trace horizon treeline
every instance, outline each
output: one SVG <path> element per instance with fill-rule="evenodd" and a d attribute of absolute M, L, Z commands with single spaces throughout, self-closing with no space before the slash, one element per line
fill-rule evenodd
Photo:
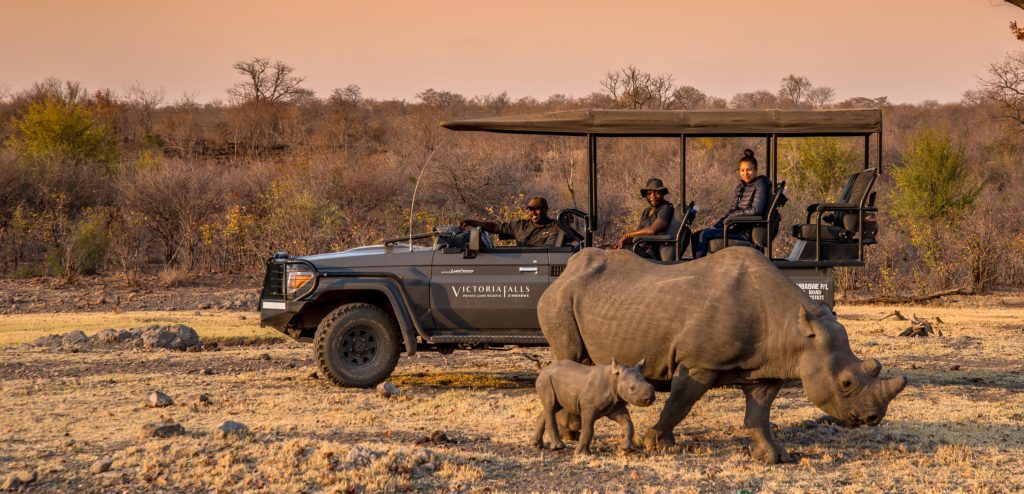
<path fill-rule="evenodd" d="M 155 279 L 170 286 L 213 272 L 259 278 L 265 259 L 278 250 L 300 255 L 344 249 L 410 233 L 427 230 L 468 217 L 502 220 L 523 216 L 524 197 L 547 196 L 553 210 L 588 205 L 585 138 L 453 133 L 438 124 L 449 119 L 590 108 L 697 109 L 882 108 L 884 120 L 883 172 L 878 182 L 879 243 L 867 249 L 867 267 L 838 271 L 839 290 L 870 295 L 917 295 L 955 288 L 978 293 L 995 287 L 1024 287 L 1024 224 L 1018 216 L 1024 190 L 1019 170 L 1024 137 L 1024 54 L 1010 54 L 957 103 L 890 104 L 883 94 L 835 101 L 835 91 L 793 74 L 781 80 L 778 87 L 722 98 L 632 66 L 607 73 L 590 96 L 510 99 L 506 93 L 470 97 L 439 89 L 424 89 L 414 101 L 370 99 L 352 84 L 322 97 L 303 87 L 303 80 L 285 63 L 258 58 L 234 64 L 240 82 L 227 89 L 228 101 L 202 104 L 187 96 L 169 103 L 162 91 L 135 87 L 118 94 L 108 89 L 89 90 L 74 82 L 47 79 L 21 91 L 0 93 L 0 274 L 19 277 L 56 276 L 67 283 L 91 273 L 120 274 L 133 286 Z M 601 140 L 599 241 L 609 242 L 636 223 L 644 204 L 637 191 L 649 177 L 661 177 L 678 198 L 678 138 Z M 858 138 L 780 139 L 779 178 L 787 180 L 789 201 L 774 252 L 784 256 L 792 242 L 787 225 L 804 222 L 808 203 L 834 201 L 848 175 L 862 166 L 863 141 Z M 693 139 L 688 148 L 688 198 L 702 207 L 694 226 L 708 226 L 730 205 L 737 162 L 746 147 L 754 150 L 764 172 L 765 139 Z"/>

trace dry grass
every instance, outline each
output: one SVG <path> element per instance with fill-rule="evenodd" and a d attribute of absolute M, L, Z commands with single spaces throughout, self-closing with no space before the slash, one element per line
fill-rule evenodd
<path fill-rule="evenodd" d="M 197 331 L 203 341 L 227 341 L 243 339 L 279 339 L 282 334 L 270 328 L 259 328 L 259 315 L 252 312 L 210 311 L 173 312 L 165 311 L 117 312 L 46 313 L 18 314 L 0 316 L 0 347 L 30 342 L 42 336 L 79 329 L 90 335 L 102 329 L 109 328 L 126 329 L 151 325 L 179 323 L 188 325 Z"/>
<path fill-rule="evenodd" d="M 39 468 L 38 491 L 225 492 L 534 491 L 729 492 L 1012 492 L 1024 490 L 1024 384 L 1022 303 L 1012 298 L 981 306 L 899 308 L 904 314 L 943 319 L 944 338 L 910 339 L 895 336 L 908 323 L 879 319 L 894 307 L 849 306 L 837 308 L 858 355 L 879 357 L 888 372 L 908 375 L 912 384 L 891 406 L 886 420 L 877 428 L 844 429 L 805 423 L 821 415 L 797 387 L 784 388 L 771 418 L 796 463 L 770 467 L 751 462 L 742 430 L 742 393 L 729 389 L 713 390 L 678 429 L 678 452 L 620 454 L 614 449 L 620 433 L 612 421 L 599 422 L 593 457 L 575 458 L 567 451 L 537 451 L 527 445 L 539 404 L 527 377 L 537 370 L 521 351 L 416 355 L 401 361 L 393 380 L 404 394 L 386 402 L 368 390 L 340 389 L 308 376 L 313 369 L 310 346 L 292 343 L 200 353 L 89 352 L 73 354 L 0 349 L 0 474 L 23 468 Z M 138 433 L 143 423 L 158 420 L 166 414 L 185 426 L 187 435 L 168 439 L 142 439 Z M 253 430 L 248 437 L 224 441 L 208 433 L 225 418 L 242 422 Z M 168 409 L 146 409 L 139 402 L 150 390 L 160 388 L 178 401 Z M 655 422 L 665 395 L 652 407 L 631 409 L 640 433 Z M 111 472 L 90 475 L 89 464 L 103 456 L 115 460 Z M 454 443 L 416 445 L 434 430 L 445 430 Z M 206 407 L 189 404 L 201 392 L 214 401 Z M 198 370 L 209 367 L 215 374 L 202 376 Z M 3 329 L 16 326 L 4 318 Z"/>

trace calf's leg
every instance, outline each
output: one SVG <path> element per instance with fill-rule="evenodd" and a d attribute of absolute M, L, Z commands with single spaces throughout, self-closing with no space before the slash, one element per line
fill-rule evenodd
<path fill-rule="evenodd" d="M 770 407 L 780 390 L 782 383 L 759 383 L 742 386 L 746 401 L 744 427 L 748 429 L 753 440 L 751 452 L 752 457 L 764 463 L 771 464 L 790 462 L 791 458 L 783 448 L 771 438 L 769 417 Z"/>
<path fill-rule="evenodd" d="M 686 417 L 692 407 L 712 386 L 717 376 L 717 372 L 701 369 L 685 369 L 681 367 L 671 381 L 670 395 L 660 415 L 658 422 L 647 431 L 644 437 L 644 444 L 647 449 L 654 449 L 658 447 L 669 447 L 674 445 L 673 428 Z"/>
<path fill-rule="evenodd" d="M 581 410 L 581 425 L 580 438 L 574 453 L 577 454 L 590 454 L 590 444 L 592 440 L 594 432 L 594 423 L 597 418 L 593 410 Z"/>
<path fill-rule="evenodd" d="M 625 404 L 621 404 L 607 416 L 618 423 L 623 432 L 623 438 L 620 444 L 620 449 L 626 451 L 632 450 L 633 446 L 634 426 L 631 420 L 631 417 Z"/>

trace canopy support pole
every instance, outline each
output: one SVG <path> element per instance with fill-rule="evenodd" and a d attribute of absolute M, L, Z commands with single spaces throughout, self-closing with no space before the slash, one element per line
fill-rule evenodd
<path fill-rule="evenodd" d="M 685 208 L 687 204 L 687 197 L 686 193 L 687 189 L 686 182 L 686 160 L 687 138 L 686 134 L 682 134 L 680 137 L 680 193 L 679 208 Z"/>
<path fill-rule="evenodd" d="M 590 247 L 594 246 L 594 233 L 597 227 L 597 190 L 598 186 L 597 181 L 597 146 L 596 135 L 592 134 L 587 134 L 588 144 L 589 195 L 589 222 L 585 236 L 585 246 Z"/>

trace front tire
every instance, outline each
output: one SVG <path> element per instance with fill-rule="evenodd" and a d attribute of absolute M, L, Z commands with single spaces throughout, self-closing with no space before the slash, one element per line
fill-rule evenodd
<path fill-rule="evenodd" d="M 399 359 L 401 339 L 393 319 L 377 306 L 363 303 L 353 303 L 340 306 L 325 317 L 318 327 L 314 342 L 317 363 L 322 373 L 338 386 L 368 388 L 381 383 L 390 376 Z"/>

